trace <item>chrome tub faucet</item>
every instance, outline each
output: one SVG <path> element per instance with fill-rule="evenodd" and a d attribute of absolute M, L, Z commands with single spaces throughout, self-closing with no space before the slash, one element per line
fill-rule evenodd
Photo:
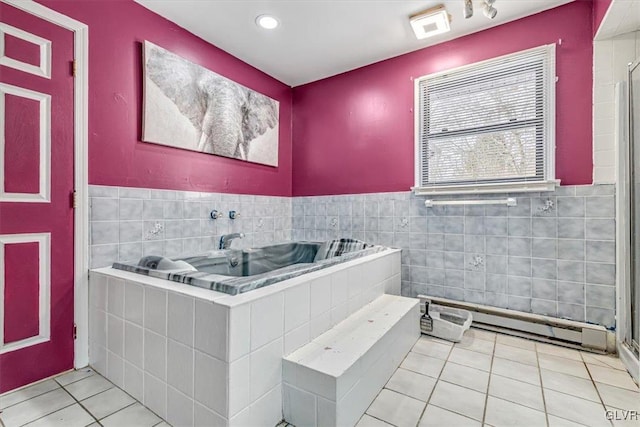
<path fill-rule="evenodd" d="M 219 242 L 219 249 L 223 250 L 225 249 L 229 249 L 234 239 L 246 237 L 244 233 L 232 233 L 230 234 L 222 235 Z"/>

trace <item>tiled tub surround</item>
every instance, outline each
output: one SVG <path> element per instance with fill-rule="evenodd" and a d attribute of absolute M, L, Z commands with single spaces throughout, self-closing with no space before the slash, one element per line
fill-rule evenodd
<path fill-rule="evenodd" d="M 173 425 L 228 425 L 237 426 L 274 425 L 282 419 L 282 357 L 306 344 L 365 305 L 384 293 L 400 294 L 400 250 L 388 250 L 242 294 L 232 296 L 186 285 L 107 268 L 93 270 L 90 275 L 90 361 L 95 369 Z"/>
<path fill-rule="evenodd" d="M 244 232 L 245 237 L 234 242 L 233 248 L 247 248 L 291 239 L 291 198 L 287 197 L 208 193 L 90 185 L 90 257 L 91 268 L 106 267 L 117 261 L 139 260 L 143 255 L 163 255 L 169 257 L 196 253 L 217 248 L 220 236 L 227 233 Z M 210 212 L 215 209 L 224 214 L 221 218 L 214 220 L 210 218 Z M 241 216 L 234 220 L 229 219 L 228 212 L 236 210 Z"/>
<path fill-rule="evenodd" d="M 322 240 L 339 236 L 357 238 L 372 243 L 402 248 L 402 294 L 406 296 L 425 294 L 551 316 L 595 323 L 611 328 L 615 326 L 615 186 L 611 185 L 562 186 L 552 193 L 526 193 L 509 195 L 517 198 L 517 206 L 440 206 L 429 208 L 424 207 L 425 197 L 416 197 L 409 192 L 354 195 L 299 197 L 293 199 L 293 239 Z M 465 195 L 445 198 L 470 198 Z"/>

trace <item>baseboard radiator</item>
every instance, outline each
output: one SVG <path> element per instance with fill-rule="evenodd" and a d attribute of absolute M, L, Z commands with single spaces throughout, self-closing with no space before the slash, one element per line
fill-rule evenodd
<path fill-rule="evenodd" d="M 469 310 L 473 317 L 473 326 L 479 328 L 561 345 L 574 348 L 599 352 L 614 351 L 611 347 L 609 333 L 605 327 L 581 322 L 550 317 L 518 311 L 424 295 L 418 295 L 423 312 L 425 300 L 438 305 Z"/>

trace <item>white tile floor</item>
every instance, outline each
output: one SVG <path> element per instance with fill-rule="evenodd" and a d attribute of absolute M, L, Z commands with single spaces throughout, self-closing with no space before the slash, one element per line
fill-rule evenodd
<path fill-rule="evenodd" d="M 137 427 L 168 426 L 165 422 L 126 393 L 92 370 L 87 368 L 61 375 L 11 393 L 0 395 L 0 425 L 7 427 L 16 427 L 26 425 L 33 427 L 83 427 L 87 426 L 124 427 Z"/>
<path fill-rule="evenodd" d="M 425 336 L 420 339 L 359 422 L 358 427 L 409 426 L 413 427 L 442 426 L 640 426 L 640 392 L 618 358 L 593 354 L 471 328 L 460 343 L 454 344 Z M 607 419 L 607 410 L 612 415 L 621 419 L 611 421 Z"/>
<path fill-rule="evenodd" d="M 640 426 L 640 393 L 618 358 L 593 354 L 473 329 L 466 333 L 462 343 L 454 344 L 422 336 L 359 422 L 357 427 L 409 426 L 413 427 L 490 426 Z M 0 423 L 7 427 L 29 426 L 74 427 L 94 426 L 135 427 L 168 426 L 165 422 L 130 396 L 90 369 L 84 369 L 56 377 L 0 397 Z M 610 421 L 605 417 L 607 412 L 622 419 Z M 632 420 L 623 421 L 625 415 Z"/>

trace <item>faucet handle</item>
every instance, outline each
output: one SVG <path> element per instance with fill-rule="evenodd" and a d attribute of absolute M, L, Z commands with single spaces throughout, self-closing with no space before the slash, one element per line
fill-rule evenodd
<path fill-rule="evenodd" d="M 233 210 L 229 212 L 229 218 L 233 220 L 236 219 L 238 219 L 240 217 L 240 213 L 234 210 Z"/>
<path fill-rule="evenodd" d="M 222 212 L 218 212 L 220 211 L 213 209 L 210 213 L 210 217 L 215 220 L 220 218 L 223 216 Z"/>

